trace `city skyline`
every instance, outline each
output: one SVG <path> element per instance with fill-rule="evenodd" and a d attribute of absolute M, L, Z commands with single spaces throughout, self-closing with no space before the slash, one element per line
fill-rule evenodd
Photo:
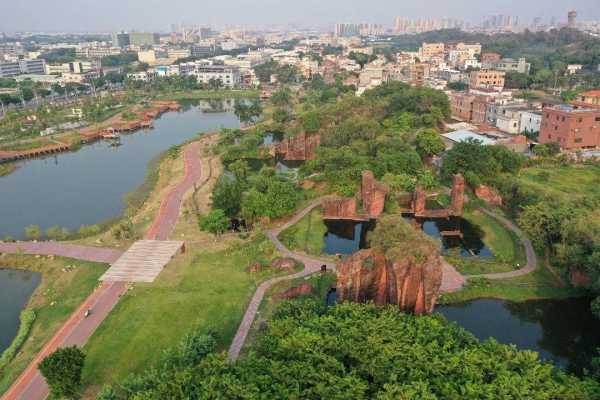
<path fill-rule="evenodd" d="M 106 0 L 102 2 L 82 1 L 75 4 L 69 0 L 57 0 L 50 3 L 40 0 L 25 0 L 18 2 L 10 2 L 0 5 L 0 25 L 5 32 L 28 31 L 59 31 L 63 32 L 84 31 L 110 31 L 124 29 L 167 31 L 170 25 L 176 23 L 216 26 L 235 25 L 255 26 L 278 25 L 300 25 L 305 27 L 332 28 L 336 22 L 366 23 L 379 23 L 391 28 L 397 15 L 411 19 L 422 18 L 448 18 L 461 19 L 471 23 L 479 23 L 489 16 L 501 14 L 518 16 L 522 23 L 527 23 L 536 17 L 547 18 L 556 17 L 558 21 L 566 23 L 568 10 L 575 9 L 578 13 L 578 21 L 600 19 L 600 8 L 593 4 L 596 0 L 573 0 L 560 4 L 551 4 L 541 1 L 519 2 L 515 0 L 497 0 L 494 5 L 466 0 L 457 0 L 450 4 L 441 0 L 427 0 L 405 4 L 392 4 L 388 1 L 378 0 L 367 2 L 332 0 L 326 3 L 309 0 L 304 1 L 301 8 L 289 7 L 289 3 L 278 0 L 263 0 L 256 2 L 245 0 L 234 0 L 224 3 L 199 4 L 188 0 L 174 0 L 167 3 L 154 0 L 131 0 L 125 3 L 115 0 Z"/>

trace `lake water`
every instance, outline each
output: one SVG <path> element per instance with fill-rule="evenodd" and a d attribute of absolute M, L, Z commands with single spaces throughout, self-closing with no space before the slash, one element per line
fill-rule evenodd
<path fill-rule="evenodd" d="M 31 224 L 39 225 L 44 231 L 50 226 L 57 225 L 71 229 L 77 229 L 82 225 L 94 224 L 120 216 L 125 207 L 123 197 L 144 182 L 147 171 L 148 163 L 166 149 L 195 137 L 198 133 L 213 131 L 222 128 L 240 128 L 239 121 L 226 101 L 220 101 L 224 106 L 220 108 L 206 102 L 199 103 L 185 103 L 181 112 L 169 112 L 154 122 L 154 129 L 121 136 L 121 147 L 112 147 L 106 142 L 100 141 L 72 153 L 63 153 L 49 158 L 29 160 L 19 163 L 16 171 L 0 179 L 0 238 L 10 235 L 16 239 L 24 238 L 24 228 Z"/>
<path fill-rule="evenodd" d="M 327 230 L 324 239 L 324 253 L 333 255 L 340 254 L 346 255 L 354 253 L 361 249 L 368 248 L 366 238 L 368 231 L 373 230 L 374 224 L 370 222 L 360 222 L 345 220 L 324 220 Z"/>
<path fill-rule="evenodd" d="M 41 274 L 30 271 L 7 269 L 0 269 L 0 354 L 9 346 L 18 332 L 20 312 L 24 309 L 31 295 L 40 282 Z"/>
<path fill-rule="evenodd" d="M 595 349 L 600 347 L 600 320 L 594 317 L 590 310 L 590 298 L 573 298 L 562 300 L 534 300 L 523 302 L 513 302 L 491 299 L 483 299 L 457 304 L 436 306 L 435 312 L 439 312 L 449 320 L 454 321 L 481 340 L 491 337 L 504 344 L 515 344 L 520 350 L 532 350 L 538 352 L 543 359 L 550 360 L 572 372 L 581 373 L 583 368 L 589 367 Z"/>

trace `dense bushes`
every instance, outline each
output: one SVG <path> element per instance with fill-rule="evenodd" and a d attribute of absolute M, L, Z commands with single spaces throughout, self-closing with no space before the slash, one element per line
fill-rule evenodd
<path fill-rule="evenodd" d="M 237 362 L 228 362 L 223 354 L 213 354 L 214 342 L 210 336 L 193 334 L 149 371 L 129 379 L 119 386 L 104 389 L 99 400 L 140 399 L 240 398 L 253 399 L 502 399 L 594 399 L 600 395 L 599 385 L 590 380 L 581 380 L 540 361 L 536 353 L 516 350 L 514 346 L 501 345 L 492 339 L 481 343 L 463 329 L 436 316 L 415 317 L 401 313 L 397 308 L 378 308 L 371 305 L 345 304 L 329 308 L 314 300 L 281 303 L 252 353 Z"/>
<path fill-rule="evenodd" d="M 520 170 L 524 162 L 524 157 L 502 146 L 486 146 L 475 140 L 470 140 L 458 143 L 448 152 L 444 158 L 441 173 L 442 180 L 449 181 L 454 174 L 461 173 L 465 178 L 471 187 L 476 187 L 480 184 L 495 178 L 498 174 L 503 173 L 515 174 Z"/>

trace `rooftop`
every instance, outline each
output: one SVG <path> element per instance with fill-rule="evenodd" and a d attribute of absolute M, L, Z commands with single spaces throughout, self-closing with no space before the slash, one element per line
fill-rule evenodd
<path fill-rule="evenodd" d="M 442 134 L 442 136 L 449 140 L 457 143 L 466 141 L 470 139 L 480 141 L 484 145 L 494 145 L 497 141 L 488 137 L 474 132 L 469 130 L 458 130 L 453 132 Z"/>

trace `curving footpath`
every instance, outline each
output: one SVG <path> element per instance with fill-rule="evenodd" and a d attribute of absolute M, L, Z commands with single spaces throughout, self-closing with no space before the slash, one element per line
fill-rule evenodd
<path fill-rule="evenodd" d="M 105 282 L 98 287 L 71 316 L 29 365 L 3 396 L 1 400 L 42 400 L 48 396 L 49 390 L 44 379 L 36 367 L 44 358 L 59 348 L 73 345 L 83 346 L 101 323 L 105 319 L 127 289 L 128 285 L 124 282 Z M 145 239 L 166 240 L 174 229 L 185 193 L 202 179 L 201 184 L 205 184 L 208 178 L 203 179 L 201 163 L 197 155 L 201 142 L 195 142 L 185 147 L 184 153 L 185 171 L 183 180 L 167 194 L 155 219 Z M 122 255 L 122 250 L 49 242 L 22 242 L 18 243 L 0 243 L 0 252 L 38 254 L 62 256 L 97 262 L 113 263 Z M 83 315 L 86 309 L 94 309 L 86 319 Z"/>
<path fill-rule="evenodd" d="M 497 220 L 508 229 L 517 235 L 523 244 L 525 249 L 527 262 L 525 266 L 518 270 L 508 272 L 487 274 L 473 275 L 466 276 L 468 279 L 475 278 L 482 278 L 494 280 L 512 278 L 528 274 L 536 270 L 538 265 L 537 261 L 537 257 L 531 242 L 521 230 L 511 221 L 484 208 L 479 208 L 480 211 Z"/>
<path fill-rule="evenodd" d="M 257 313 L 259 307 L 267 290 L 275 284 L 287 280 L 301 278 L 320 271 L 322 265 L 326 265 L 328 270 L 335 271 L 336 264 L 313 258 L 300 254 L 291 251 L 287 248 L 279 241 L 278 237 L 281 232 L 294 225 L 315 208 L 320 206 L 322 199 L 318 199 L 299 212 L 291 219 L 281 226 L 265 232 L 269 238 L 284 257 L 292 258 L 304 264 L 304 269 L 297 273 L 268 280 L 260 284 L 252 298 L 234 338 L 228 352 L 228 359 L 233 360 L 238 358 Z M 460 290 L 465 282 L 465 278 L 451 265 L 444 261 L 443 267 L 443 274 L 442 285 L 440 289 L 443 292 L 450 292 Z"/>
<path fill-rule="evenodd" d="M 269 238 L 284 257 L 292 258 L 304 264 L 304 269 L 298 273 L 274 278 L 261 283 L 258 287 L 250 302 L 234 338 L 230 346 L 228 353 L 228 359 L 233 360 L 238 358 L 257 313 L 259 307 L 267 290 L 275 284 L 284 281 L 304 277 L 320 271 L 322 265 L 326 265 L 328 270 L 335 270 L 335 264 L 296 253 L 289 250 L 279 241 L 278 237 L 281 232 L 296 223 L 312 210 L 320 205 L 320 200 L 317 200 L 298 213 L 290 220 L 281 226 L 265 232 Z"/>

